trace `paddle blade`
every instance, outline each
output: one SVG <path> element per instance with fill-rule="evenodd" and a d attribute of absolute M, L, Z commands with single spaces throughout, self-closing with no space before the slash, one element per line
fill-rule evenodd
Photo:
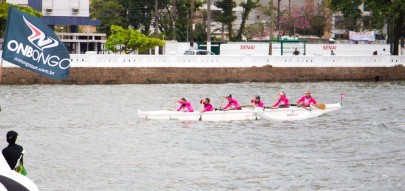
<path fill-rule="evenodd" d="M 319 108 L 317 109 L 325 110 L 326 109 L 326 105 L 324 104 L 315 104 L 315 107 Z"/>

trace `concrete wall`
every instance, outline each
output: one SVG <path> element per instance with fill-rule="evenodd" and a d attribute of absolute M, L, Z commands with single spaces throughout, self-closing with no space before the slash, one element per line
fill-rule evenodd
<path fill-rule="evenodd" d="M 313 81 L 382 81 L 405 80 L 405 56 L 251 56 L 247 55 L 231 56 L 202 56 L 170 55 L 97 55 L 87 54 L 83 55 L 71 54 L 71 73 L 68 80 L 58 81 L 46 78 L 10 63 L 4 62 L 2 73 L 2 84 L 139 84 L 162 83 L 219 83 L 242 82 L 290 82 Z"/>
<path fill-rule="evenodd" d="M 75 67 L 71 68 L 71 73 L 68 80 L 59 81 L 46 78 L 25 69 L 17 67 L 11 67 L 3 68 L 2 77 L 2 84 L 101 84 L 144 84 L 167 83 L 227 83 L 250 82 L 292 82 L 315 81 L 384 81 L 405 80 L 405 67 L 401 66 L 391 67 L 313 67 L 304 68 L 302 67 L 288 68 L 279 68 L 267 66 L 265 67 L 214 68 L 160 67 L 156 68 L 134 67 Z"/>

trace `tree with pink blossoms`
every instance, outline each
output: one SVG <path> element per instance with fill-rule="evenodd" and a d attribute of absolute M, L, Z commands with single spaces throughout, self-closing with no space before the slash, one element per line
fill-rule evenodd
<path fill-rule="evenodd" d="M 280 33 L 287 35 L 293 35 L 297 33 L 304 35 L 314 35 L 322 37 L 325 31 L 330 31 L 331 27 L 331 21 L 332 15 L 325 5 L 325 1 L 315 4 L 308 1 L 302 6 L 298 7 L 300 6 L 293 5 L 289 16 L 288 11 L 288 6 L 281 12 L 282 14 L 280 18 Z"/>

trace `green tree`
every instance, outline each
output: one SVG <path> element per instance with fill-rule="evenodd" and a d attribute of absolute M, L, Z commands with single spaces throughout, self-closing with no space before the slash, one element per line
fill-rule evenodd
<path fill-rule="evenodd" d="M 237 34 L 235 38 L 236 41 L 241 41 L 242 39 L 242 35 L 244 32 L 246 21 L 248 18 L 250 13 L 253 9 L 257 8 L 259 4 L 259 0 L 248 0 L 245 2 L 240 3 L 240 6 L 243 7 L 244 10 L 242 14 L 242 19 L 240 27 Z"/>
<path fill-rule="evenodd" d="M 267 39 L 265 38 L 268 36 L 270 36 L 266 33 L 265 28 L 265 23 L 257 23 L 250 25 L 246 26 L 246 27 L 243 34 L 245 35 L 248 40 L 256 39 L 261 40 Z"/>
<path fill-rule="evenodd" d="M 176 40 L 181 42 L 188 41 L 188 37 L 190 36 L 192 31 L 190 29 L 191 25 L 194 21 L 193 18 L 195 18 L 196 12 L 202 5 L 203 2 L 200 0 L 194 0 L 194 8 L 195 9 L 191 10 L 191 2 L 193 1 L 187 0 L 165 0 L 165 3 L 163 5 L 163 9 L 160 10 L 159 17 L 159 30 L 163 32 L 168 39 Z"/>
<path fill-rule="evenodd" d="M 299 32 L 301 32 L 301 34 L 314 35 L 321 37 L 323 36 L 325 31 L 330 31 L 331 29 L 331 21 L 332 15 L 328 9 L 325 1 L 320 2 L 315 5 L 312 3 L 305 3 L 303 10 L 301 13 L 302 18 L 298 18 L 301 16 L 296 17 L 295 20 L 301 20 L 301 25 L 302 26 L 298 25 Z"/>
<path fill-rule="evenodd" d="M 391 45 L 392 55 L 398 55 L 399 51 L 398 47 L 399 43 L 399 39 L 404 36 L 405 20 L 405 0 L 357 0 L 347 1 L 335 0 L 331 0 L 329 6 L 332 11 L 337 13 L 338 12 L 342 13 L 346 17 L 351 17 L 357 20 L 358 19 L 362 18 L 362 11 L 358 7 L 363 3 L 369 7 L 372 11 L 372 16 L 376 22 L 376 26 L 382 30 L 383 24 L 388 24 L 389 37 L 389 41 Z"/>
<path fill-rule="evenodd" d="M 193 21 L 195 25 L 194 35 L 194 42 L 203 42 L 207 40 L 207 12 L 205 11 L 201 11 L 194 15 L 194 21 Z"/>
<path fill-rule="evenodd" d="M 276 16 L 277 8 L 278 7 L 274 6 L 273 0 L 270 0 L 267 6 L 259 6 L 259 10 L 266 16 L 268 17 L 268 22 L 266 22 L 268 26 L 269 32 L 269 55 L 272 55 L 272 46 L 273 32 L 275 24 L 274 24 L 277 20 L 277 14 Z"/>
<path fill-rule="evenodd" d="M 215 1 L 214 4 L 217 7 L 222 9 L 222 12 L 218 17 L 214 18 L 214 20 L 223 24 L 223 26 L 226 26 L 228 30 L 229 38 L 232 42 L 233 38 L 233 28 L 232 24 L 236 19 L 237 18 L 233 13 L 233 8 L 237 7 L 236 6 L 236 3 L 231 0 L 224 0 L 220 1 Z"/>
<path fill-rule="evenodd" d="M 111 51 L 115 53 L 119 51 L 128 54 L 139 51 L 145 51 L 149 49 L 153 48 L 157 46 L 164 46 L 165 42 L 161 40 L 155 38 L 151 38 L 146 36 L 140 32 L 136 30 L 132 29 L 125 29 L 120 26 L 112 25 L 110 31 L 111 29 L 111 34 L 108 38 L 106 44 L 106 49 Z"/>
<path fill-rule="evenodd" d="M 15 7 L 16 8 L 24 12 L 34 16 L 38 17 L 42 16 L 42 13 L 35 10 L 30 7 L 25 6 L 21 6 L 7 3 L 3 1 L 1 2 L 0 3 L 0 37 L 1 37 L 5 30 L 7 19 L 9 6 Z"/>
<path fill-rule="evenodd" d="M 143 33 L 143 34 L 148 35 L 152 32 L 150 30 L 154 20 L 154 16 L 155 10 L 154 6 L 155 4 L 155 0 L 120 0 L 122 5 L 125 7 L 129 23 L 133 28 L 138 29 Z M 157 2 L 162 2 L 162 0 L 161 0 Z"/>
<path fill-rule="evenodd" d="M 127 28 L 129 24 L 128 25 L 128 21 L 125 7 L 123 5 L 119 0 L 92 0 L 91 3 L 90 8 L 91 18 L 94 18 L 101 21 L 101 26 L 97 27 L 97 31 L 106 33 L 107 35 L 111 34 L 110 30 L 110 26 L 114 25 L 121 26 L 125 28 Z"/>
<path fill-rule="evenodd" d="M 353 0 L 347 1 L 335 0 L 331 0 L 329 3 L 329 8 L 334 12 L 339 12 L 343 14 L 344 18 L 347 22 L 346 21 L 346 26 L 348 30 L 359 31 L 359 26 L 360 26 L 358 21 L 362 18 L 362 11 L 358 7 L 362 4 L 363 0 Z"/>

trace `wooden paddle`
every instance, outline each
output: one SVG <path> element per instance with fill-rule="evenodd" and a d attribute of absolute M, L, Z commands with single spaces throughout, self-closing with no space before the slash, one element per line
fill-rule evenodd
<path fill-rule="evenodd" d="M 204 99 L 201 99 L 200 103 L 200 107 L 199 111 L 200 109 L 200 114 L 199 121 L 202 121 L 202 115 L 204 106 L 203 108 L 204 105 L 203 100 Z"/>
<path fill-rule="evenodd" d="M 220 109 L 222 109 L 222 105 L 225 98 L 226 97 L 222 97 L 220 104 L 219 110 Z"/>
<path fill-rule="evenodd" d="M 315 107 L 319 108 L 317 109 L 325 110 L 326 109 L 326 105 L 324 104 L 315 104 Z"/>

